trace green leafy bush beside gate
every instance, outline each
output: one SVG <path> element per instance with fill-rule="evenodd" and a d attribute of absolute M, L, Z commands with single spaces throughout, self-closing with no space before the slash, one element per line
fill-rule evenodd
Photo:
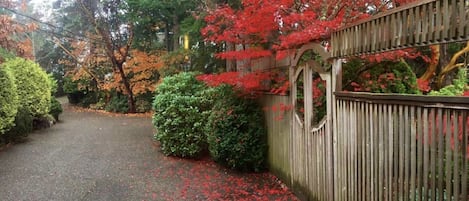
<path fill-rule="evenodd" d="M 11 73 L 8 68 L 5 68 L 2 64 L 0 67 L 0 135 L 4 133 L 14 125 L 15 117 L 17 113 L 19 104 L 16 84 L 15 83 L 14 77 Z"/>
<path fill-rule="evenodd" d="M 210 154 L 215 161 L 230 168 L 242 171 L 253 171 L 258 172 L 266 169 L 267 160 L 267 133 L 265 129 L 264 122 L 263 113 L 260 106 L 254 100 L 241 97 L 235 92 L 231 86 L 224 85 L 217 88 L 217 93 L 218 98 L 212 110 L 205 128 L 208 140 Z"/>
<path fill-rule="evenodd" d="M 156 129 L 155 139 L 161 143 L 161 149 L 166 155 L 170 155 L 184 157 L 196 157 L 206 149 L 206 138 L 203 130 L 206 120 L 206 112 L 211 108 L 211 102 L 209 97 L 203 95 L 206 88 L 205 84 L 197 80 L 193 73 L 183 73 L 164 78 L 163 82 L 157 88 L 153 104 L 153 108 L 155 113 L 153 117 L 153 123 Z"/>

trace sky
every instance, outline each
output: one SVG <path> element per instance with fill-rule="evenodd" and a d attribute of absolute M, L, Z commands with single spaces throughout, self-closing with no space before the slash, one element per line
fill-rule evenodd
<path fill-rule="evenodd" d="M 31 0 L 31 4 L 33 5 L 35 11 L 44 14 L 44 17 L 40 19 L 44 20 L 48 19 L 51 15 L 52 2 L 55 0 Z"/>

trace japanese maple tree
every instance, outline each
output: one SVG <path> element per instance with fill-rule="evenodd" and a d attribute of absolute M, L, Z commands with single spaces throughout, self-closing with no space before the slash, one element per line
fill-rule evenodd
<path fill-rule="evenodd" d="M 124 87 L 124 91 L 127 96 L 129 112 L 132 113 L 136 112 L 135 101 L 134 95 L 132 91 L 130 83 L 124 69 L 124 64 L 128 59 L 130 48 L 134 38 L 133 23 L 127 20 L 123 15 L 125 12 L 123 5 L 126 3 L 121 1 L 108 1 L 98 2 L 86 0 L 81 0 L 77 2 L 83 13 L 84 19 L 90 22 L 95 30 L 97 35 L 101 38 L 105 52 L 105 53 L 112 65 L 113 72 L 119 75 Z"/>
<path fill-rule="evenodd" d="M 319 0 L 242 0 L 242 9 L 234 9 L 225 5 L 209 12 L 205 19 L 208 25 L 202 30 L 202 34 L 206 37 L 207 41 L 218 43 L 226 42 L 244 45 L 244 49 L 219 53 L 218 56 L 225 59 L 239 59 L 256 58 L 275 55 L 278 59 L 284 57 L 288 51 L 302 45 L 312 41 L 325 40 L 329 37 L 330 33 L 340 27 L 367 17 L 374 13 L 394 7 L 401 4 L 411 2 L 411 0 L 395 1 L 369 0 L 356 0 L 352 1 L 334 0 L 327 1 Z"/>
<path fill-rule="evenodd" d="M 207 25 L 200 31 L 207 41 L 219 44 L 237 44 L 238 48 L 234 50 L 227 49 L 226 51 L 216 54 L 219 58 L 231 60 L 246 60 L 267 57 L 274 57 L 281 59 L 291 54 L 296 48 L 313 41 L 328 41 L 331 33 L 338 28 L 368 17 L 378 12 L 408 3 L 415 0 L 388 1 L 376 0 L 361 0 L 353 1 L 333 0 L 329 1 L 315 0 L 300 1 L 296 0 L 241 0 L 241 7 L 231 7 L 227 5 L 220 5 L 209 13 L 205 18 Z M 262 80 L 251 80 L 243 78 L 250 69 L 240 74 L 225 74 L 203 78 L 206 82 L 232 83 L 249 82 L 262 82 Z M 389 54 L 382 54 L 370 59 L 379 60 L 387 59 L 395 53 Z M 400 55 L 420 56 L 418 52 L 405 51 L 399 51 Z M 282 87 L 272 90 L 284 93 L 290 83 L 286 82 Z"/>
<path fill-rule="evenodd" d="M 128 75 L 129 82 L 131 86 L 132 92 L 136 96 L 154 91 L 158 80 L 158 71 L 163 65 L 163 63 L 160 55 L 156 54 L 149 54 L 142 51 L 136 50 L 131 50 L 129 53 L 129 58 L 124 64 L 124 71 L 126 75 Z M 115 90 L 122 93 L 126 94 L 125 87 L 122 83 L 122 79 L 119 73 L 114 73 L 113 76 L 106 80 L 103 89 L 108 91 Z"/>

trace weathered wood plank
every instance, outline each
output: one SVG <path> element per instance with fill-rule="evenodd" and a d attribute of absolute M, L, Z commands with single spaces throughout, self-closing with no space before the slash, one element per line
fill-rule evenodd
<path fill-rule="evenodd" d="M 399 151 L 399 165 L 398 170 L 399 168 L 398 191 L 397 196 L 402 198 L 402 195 L 405 195 L 405 173 L 406 171 L 404 170 L 405 166 L 406 158 L 406 137 L 405 128 L 406 122 L 405 118 L 404 107 L 403 105 L 399 105 L 398 118 L 399 116 L 399 143 L 402 147 Z"/>
<path fill-rule="evenodd" d="M 357 182 L 357 196 L 358 200 L 364 200 L 364 194 L 365 196 L 364 187 L 365 185 L 363 177 L 365 168 L 365 164 L 364 145 L 365 144 L 364 139 L 364 135 L 365 121 L 363 121 L 363 117 L 365 116 L 364 111 L 365 111 L 363 105 L 365 104 L 361 102 L 359 102 L 358 109 L 358 117 L 362 117 L 357 119 L 358 120 L 357 125 L 359 126 L 357 136 L 358 150 L 357 155 L 358 153 L 358 164 L 357 179 L 356 184 Z"/>
<path fill-rule="evenodd" d="M 437 199 L 436 193 L 437 187 L 436 189 L 437 181 L 437 171 L 438 159 L 437 154 L 438 148 L 437 150 L 438 135 L 437 124 L 436 120 L 437 114 L 437 110 L 433 108 L 430 111 L 430 116 L 429 120 L 431 132 L 430 141 L 431 145 L 430 146 L 430 159 L 429 163 L 431 164 L 431 168 L 430 173 L 431 177 L 429 185 L 430 185 L 429 192 L 430 201 L 436 201 Z"/>
<path fill-rule="evenodd" d="M 390 201 L 392 200 L 392 194 L 393 186 L 392 188 L 393 174 L 393 154 L 394 148 L 393 150 L 394 134 L 393 129 L 394 125 L 394 121 L 392 113 L 394 112 L 393 110 L 393 106 L 391 105 L 387 105 L 386 108 L 386 114 L 385 112 L 386 121 L 385 119 L 386 124 L 386 128 L 387 136 L 385 133 L 385 137 L 384 141 L 386 144 L 385 162 L 386 174 L 385 173 L 386 181 L 386 195 L 385 200 Z"/>
<path fill-rule="evenodd" d="M 453 153 L 451 150 L 451 135 L 452 137 L 451 124 L 452 126 L 451 117 L 452 115 L 450 110 L 446 110 L 445 115 L 446 113 L 446 128 L 445 143 L 446 141 L 445 150 L 446 154 L 445 159 L 445 178 L 444 178 L 446 182 L 445 195 L 447 197 L 451 197 L 452 195 L 452 161 Z"/>
<path fill-rule="evenodd" d="M 397 200 L 399 197 L 399 189 L 400 181 L 399 170 L 400 162 L 399 158 L 401 150 L 400 142 L 401 137 L 400 135 L 401 131 L 400 120 L 400 113 L 398 104 L 393 106 L 393 112 L 394 110 L 393 116 L 394 122 L 393 131 L 397 131 L 396 132 L 393 142 L 394 142 L 393 149 L 393 160 L 394 164 L 393 171 L 393 182 L 392 186 L 393 199 L 391 200 Z"/>
<path fill-rule="evenodd" d="M 427 195 L 428 193 L 429 185 L 428 187 L 429 167 L 429 155 L 430 151 L 428 150 L 430 145 L 429 136 L 430 135 L 429 130 L 429 122 L 428 109 L 424 107 L 423 112 L 423 122 L 421 122 L 423 127 L 423 132 L 420 133 L 424 135 L 421 138 L 422 142 L 420 143 L 423 149 L 423 175 L 422 173 L 423 179 L 423 185 L 421 185 L 422 193 L 421 192 L 422 199 L 423 201 L 427 201 L 428 199 Z"/>
<path fill-rule="evenodd" d="M 409 197 L 407 197 L 411 200 L 415 200 L 419 201 L 420 199 L 415 199 L 416 193 L 416 189 L 418 189 L 419 184 L 419 180 L 417 179 L 420 173 L 419 168 L 419 166 L 418 161 L 419 163 L 421 157 L 420 152 L 420 146 L 417 146 L 417 138 L 418 126 L 417 122 L 421 120 L 420 112 L 420 108 L 418 108 L 417 113 L 417 118 L 415 115 L 415 107 L 411 107 L 410 110 L 410 114 L 406 114 L 410 116 L 410 138 L 408 142 L 410 143 L 410 175 L 407 176 L 410 180 L 409 185 L 407 190 L 409 191 Z"/>
<path fill-rule="evenodd" d="M 410 114 L 409 106 L 405 106 L 404 114 L 403 115 L 405 120 L 404 121 L 404 129 L 405 127 L 404 136 L 405 139 L 404 144 L 405 154 L 404 160 L 405 162 L 403 166 L 404 170 L 404 184 L 403 189 L 404 193 L 404 197 L 407 201 L 410 195 L 409 189 L 410 185 L 410 175 L 411 169 L 410 171 L 411 155 L 411 139 L 412 141 L 411 132 L 411 126 L 412 126 Z"/>
<path fill-rule="evenodd" d="M 457 8 L 459 8 L 458 15 L 457 14 L 459 22 L 459 27 L 457 27 L 458 31 L 458 33 L 457 37 L 460 38 L 464 38 L 465 34 L 465 26 L 467 26 L 466 15 L 466 11 L 465 0 L 458 0 L 457 4 Z"/>
<path fill-rule="evenodd" d="M 423 0 L 407 6 L 395 8 L 364 21 L 361 21 L 347 27 L 340 29 L 332 34 L 332 51 L 333 57 L 346 57 L 356 55 L 367 54 L 418 46 L 445 43 L 456 41 L 460 41 L 469 40 L 468 11 L 467 1 L 463 0 L 456 0 L 452 1 L 444 0 Z M 394 23 L 395 16 L 400 23 Z"/>
<path fill-rule="evenodd" d="M 454 156 L 452 160 L 453 166 L 453 194 L 455 197 L 459 197 L 460 191 L 459 192 L 460 178 L 460 168 L 459 170 L 460 158 L 464 157 L 463 151 L 459 151 L 459 126 L 460 116 L 461 118 L 459 111 L 455 110 L 454 112 L 453 110 L 453 124 L 452 126 L 454 130 L 452 137 L 453 148 L 452 146 L 453 157 Z"/>
<path fill-rule="evenodd" d="M 357 150 L 356 151 L 357 135 L 357 131 L 356 129 L 358 116 L 357 115 L 357 102 L 353 102 L 352 104 L 351 113 L 351 124 L 350 122 L 351 134 L 349 140 L 349 144 L 350 148 L 349 152 L 350 154 L 350 158 L 349 160 L 351 165 L 350 170 L 350 187 L 349 185 L 350 200 L 357 200 L 356 194 L 357 192 L 356 179 L 357 181 L 356 173 L 357 175 L 357 160 L 356 156 Z"/>
<path fill-rule="evenodd" d="M 443 109 L 439 108 L 438 111 L 438 123 L 439 127 L 438 140 L 438 190 L 437 192 L 438 196 L 438 200 L 443 200 L 444 184 L 444 144 L 445 140 L 444 136 L 445 130 L 443 122 L 445 122 L 445 126 L 446 124 L 446 120 L 443 120 Z"/>
<path fill-rule="evenodd" d="M 377 105 L 377 115 L 378 115 L 377 119 L 378 121 L 376 127 L 377 127 L 377 131 L 374 135 L 376 136 L 377 148 L 376 152 L 377 158 L 378 167 L 377 168 L 377 188 L 378 200 L 383 200 L 384 191 L 383 193 L 383 191 L 385 187 L 384 185 L 385 181 L 383 170 L 384 170 L 384 141 L 383 143 L 384 127 L 383 110 L 383 106 L 384 105 L 381 104 Z"/>
<path fill-rule="evenodd" d="M 373 180 L 372 179 L 372 172 L 373 166 L 371 158 L 372 157 L 371 152 L 372 154 L 371 137 L 372 122 L 371 121 L 372 113 L 371 106 L 368 102 L 366 105 L 365 113 L 366 113 L 365 119 L 367 123 L 368 122 L 366 125 L 366 134 L 365 132 L 366 138 L 366 146 L 365 150 L 366 154 L 366 168 L 365 166 L 366 172 L 366 187 L 365 185 L 366 191 L 366 200 L 372 200 L 372 191 L 373 193 L 372 184 Z"/>
<path fill-rule="evenodd" d="M 442 41 L 441 39 L 442 37 L 443 24 L 442 23 L 442 17 L 443 15 L 441 11 L 441 1 L 437 1 L 435 7 L 436 14 L 435 17 L 436 18 L 436 22 L 435 26 L 436 26 L 435 33 L 435 37 L 432 39 L 437 42 Z"/>
<path fill-rule="evenodd" d="M 469 111 L 466 110 L 462 111 L 462 120 L 463 118 L 462 127 L 462 142 L 461 146 L 463 153 L 462 152 L 462 157 L 466 159 L 462 160 L 461 179 L 461 192 L 462 192 L 460 200 L 469 200 L 468 194 L 469 192 L 469 185 L 468 187 L 469 180 L 468 176 L 469 172 L 469 153 L 467 153 L 469 142 L 468 143 L 469 137 L 469 123 L 468 112 Z M 463 151 L 466 150 L 466 152 Z"/>

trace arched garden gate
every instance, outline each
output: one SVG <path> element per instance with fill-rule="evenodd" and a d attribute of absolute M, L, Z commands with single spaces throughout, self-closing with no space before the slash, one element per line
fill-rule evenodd
<path fill-rule="evenodd" d="M 290 78 L 293 82 L 292 89 L 293 117 L 291 137 L 291 168 L 292 183 L 295 189 L 299 191 L 307 197 L 313 197 L 319 200 L 328 200 L 332 195 L 332 179 L 332 125 L 331 119 L 332 115 L 332 92 L 331 88 L 332 84 L 327 60 L 331 56 L 320 43 L 311 43 L 299 49 L 293 60 L 293 64 L 290 69 Z"/>
<path fill-rule="evenodd" d="M 469 200 L 469 102 L 467 98 L 453 97 L 404 96 L 397 94 L 343 93 L 341 85 L 342 59 L 352 55 L 359 55 L 427 45 L 469 40 L 469 0 L 423 0 L 406 6 L 397 8 L 332 33 L 332 58 L 320 44 L 309 44 L 299 50 L 290 69 L 290 79 L 293 83 L 291 97 L 294 108 L 291 123 L 289 157 L 289 166 L 290 182 L 294 190 L 301 193 L 309 200 L 365 201 L 386 200 Z M 332 59 L 332 70 L 327 73 L 326 69 L 317 55 L 321 55 L 322 61 Z M 306 62 L 301 59 L 308 50 L 315 52 Z M 318 83 L 325 83 L 326 89 L 318 93 Z M 325 114 L 318 113 L 317 107 L 325 105 Z M 446 130 L 434 125 L 445 124 L 449 125 Z M 317 103 L 318 97 L 325 97 L 325 102 Z"/>

